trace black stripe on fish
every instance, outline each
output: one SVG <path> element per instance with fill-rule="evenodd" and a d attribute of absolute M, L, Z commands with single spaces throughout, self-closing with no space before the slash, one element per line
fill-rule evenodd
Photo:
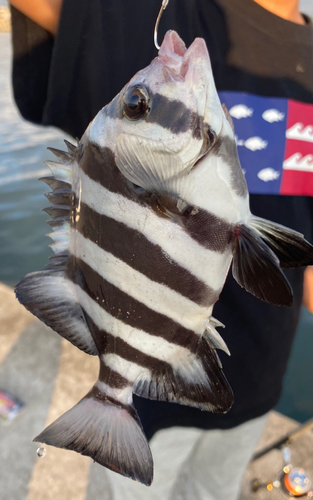
<path fill-rule="evenodd" d="M 202 140 L 203 136 L 199 131 L 199 123 L 203 122 L 203 117 L 188 108 L 182 101 L 175 99 L 170 99 L 162 94 L 154 93 L 147 87 L 145 87 L 148 95 L 149 95 L 149 108 L 147 113 L 142 119 L 149 123 L 154 123 L 166 129 L 175 134 L 178 134 L 186 132 L 191 129 L 194 131 L 193 136 L 194 138 Z M 122 92 L 107 106 L 103 110 L 106 116 L 115 119 L 124 119 L 123 109 L 124 103 Z M 130 87 L 125 90 L 129 91 Z"/>
<path fill-rule="evenodd" d="M 129 187 L 124 177 L 120 172 L 116 165 L 113 152 L 107 147 L 100 149 L 96 144 L 89 144 L 85 147 L 80 167 L 84 173 L 93 180 L 112 192 L 120 194 L 137 203 L 144 205 L 150 205 L 149 201 L 137 195 L 134 190 Z M 217 216 L 198 207 L 188 206 L 183 214 L 178 213 L 182 224 L 190 236 L 201 245 L 208 249 L 223 253 L 233 240 L 234 227 L 225 220 Z M 173 203 L 169 208 L 169 212 L 173 212 Z M 163 207 L 164 202 L 160 203 Z"/>
<path fill-rule="evenodd" d="M 194 128 L 197 121 L 197 114 L 195 113 L 185 106 L 183 102 L 178 100 L 172 100 L 160 94 L 150 94 L 149 106 L 150 110 L 146 118 L 146 123 L 155 123 L 175 134 L 183 133 Z"/>
<path fill-rule="evenodd" d="M 88 325 L 94 336 L 99 352 L 103 354 L 115 354 L 130 362 L 135 363 L 142 367 L 156 372 L 160 372 L 172 369 L 171 364 L 165 361 L 159 359 L 151 355 L 146 354 L 132 346 L 122 339 L 109 333 L 105 330 L 98 327 L 88 313 L 84 309 L 84 314 Z M 100 375 L 99 379 L 111 386 L 110 382 L 109 382 Z M 102 367 L 102 360 L 101 365 Z"/>
<path fill-rule="evenodd" d="M 171 259 L 169 255 L 165 254 L 160 246 L 152 243 L 140 232 L 127 226 L 127 225 L 99 213 L 95 211 L 86 204 L 81 203 L 79 220 L 76 225 L 76 229 L 86 238 L 90 239 L 94 243 L 104 250 L 110 253 L 130 266 L 145 275 L 151 280 L 165 285 L 198 304 L 204 306 L 209 306 L 215 303 L 219 294 L 219 290 L 214 290 L 197 278 L 194 275 Z"/>
<path fill-rule="evenodd" d="M 111 396 L 109 396 L 100 390 L 97 386 L 97 384 L 95 384 L 95 385 L 91 390 L 85 397 L 86 398 L 93 398 L 93 397 L 99 400 L 103 400 L 105 402 L 109 402 L 114 405 L 118 406 L 128 411 L 132 409 L 132 406 L 127 404 L 123 403 L 116 398 L 114 398 Z"/>
<path fill-rule="evenodd" d="M 127 379 L 111 368 L 107 366 L 100 360 L 100 369 L 99 380 L 114 389 L 123 389 L 131 384 Z M 89 318 L 85 312 L 86 321 L 89 325 Z"/>
<path fill-rule="evenodd" d="M 190 236 L 202 246 L 210 250 L 222 253 L 231 245 L 234 235 L 234 226 L 225 220 L 209 212 L 197 207 L 188 207 L 190 214 L 184 216 L 182 220 L 183 225 Z"/>
<path fill-rule="evenodd" d="M 83 172 L 91 179 L 110 191 L 116 193 L 123 195 L 127 198 L 139 203 L 138 198 L 133 189 L 130 188 L 125 178 L 117 168 L 113 152 L 110 148 L 106 147 L 101 148 L 93 143 L 88 143 L 82 151 L 82 157 L 79 165 Z"/>
<path fill-rule="evenodd" d="M 109 313 L 112 317 L 116 318 L 132 327 L 140 329 L 153 336 L 161 337 L 170 342 L 189 349 L 193 352 L 196 352 L 199 337 L 196 333 L 180 325 L 165 315 L 154 311 L 148 307 L 105 280 L 93 269 L 81 259 L 71 256 L 69 262 L 67 272 L 70 279 L 79 286 L 102 308 Z"/>

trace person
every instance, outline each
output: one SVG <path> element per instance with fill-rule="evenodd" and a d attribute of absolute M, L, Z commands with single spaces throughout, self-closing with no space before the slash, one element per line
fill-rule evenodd
<path fill-rule="evenodd" d="M 309 162 L 313 147 L 309 132 L 313 122 L 313 27 L 308 17 L 299 13 L 299 0 L 170 0 L 160 24 L 159 41 L 168 29 L 175 29 L 188 46 L 196 36 L 204 38 L 209 49 L 216 86 L 234 121 L 239 153 L 251 196 L 250 201 L 253 214 L 295 229 L 313 242 L 313 172 Z M 115 96 L 136 71 L 148 65 L 156 53 L 153 43 L 153 30 L 161 1 L 85 0 L 12 0 L 13 47 L 14 51 L 13 74 L 14 97 L 21 113 L 27 120 L 46 125 L 54 125 L 76 137 L 80 137 L 97 112 Z M 234 391 L 235 401 L 231 410 L 225 415 L 207 413 L 188 407 L 136 398 L 135 403 L 148 438 L 163 429 L 179 429 L 181 441 L 188 435 L 188 428 L 198 429 L 186 460 L 177 469 L 168 498 L 175 500 L 236 499 L 239 493 L 240 480 L 264 426 L 267 414 L 278 402 L 289 355 L 298 322 L 303 294 L 304 269 L 286 269 L 286 275 L 293 289 L 294 300 L 291 308 L 275 307 L 262 302 L 240 289 L 230 273 L 214 310 L 214 316 L 227 325 L 223 335 L 231 353 L 230 359 L 221 353 L 224 372 Z M 305 304 L 311 302 L 311 288 L 306 281 Z M 141 498 L 138 492 L 131 496 L 132 485 L 127 490 L 128 498 Z"/>

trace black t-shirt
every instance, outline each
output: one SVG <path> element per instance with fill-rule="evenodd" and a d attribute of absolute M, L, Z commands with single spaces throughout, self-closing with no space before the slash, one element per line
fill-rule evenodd
<path fill-rule="evenodd" d="M 15 98 L 23 116 L 32 121 L 56 126 L 79 138 L 98 111 L 115 96 L 136 71 L 148 65 L 157 52 L 153 44 L 153 30 L 161 0 L 92 0 L 64 0 L 58 33 L 54 41 L 47 33 L 13 8 L 13 37 L 14 55 L 13 78 Z M 277 98 L 313 104 L 313 27 L 309 22 L 304 26 L 284 20 L 267 11 L 251 0 L 171 0 L 162 18 L 159 33 L 159 41 L 167 29 L 175 29 L 188 46 L 198 36 L 205 39 L 209 49 L 217 89 L 233 95 L 255 95 L 264 98 Z M 227 415 L 215 415 L 188 407 L 134 398 L 148 437 L 161 428 L 177 425 L 205 428 L 229 428 L 261 415 L 271 409 L 277 402 L 281 391 L 282 381 L 299 317 L 302 298 L 303 268 L 285 272 L 294 290 L 294 302 L 291 309 L 267 305 L 245 292 L 229 275 L 219 300 L 214 309 L 214 316 L 227 325 L 222 333 L 231 352 L 231 358 L 221 353 L 224 371 L 234 391 L 235 404 Z M 302 232 L 309 241 L 313 242 L 313 197 L 294 195 L 291 187 L 291 195 L 267 194 L 256 189 L 251 196 L 251 210 L 253 214 L 275 221 Z M 277 176 L 276 170 L 263 168 L 263 176 Z M 267 143 L 260 141 L 251 150 L 266 148 Z M 278 122 L 284 114 L 275 115 Z"/>

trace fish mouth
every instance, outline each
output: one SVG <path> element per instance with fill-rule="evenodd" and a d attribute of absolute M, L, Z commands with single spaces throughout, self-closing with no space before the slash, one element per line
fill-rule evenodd
<path fill-rule="evenodd" d="M 164 71 L 165 77 L 170 76 L 171 80 L 191 82 L 197 82 L 197 86 L 201 87 L 202 82 L 204 83 L 204 75 L 211 71 L 211 65 L 208 51 L 204 39 L 197 37 L 187 49 L 184 42 L 175 31 L 168 31 L 165 36 L 159 51 L 158 58 L 164 65 Z M 196 79 L 200 77 L 200 82 Z"/>

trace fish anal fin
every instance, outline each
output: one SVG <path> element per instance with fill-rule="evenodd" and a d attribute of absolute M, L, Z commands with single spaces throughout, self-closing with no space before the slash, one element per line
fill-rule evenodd
<path fill-rule="evenodd" d="M 194 407 L 216 413 L 224 413 L 228 411 L 232 405 L 233 401 L 233 393 L 221 369 L 221 365 L 218 357 L 211 343 L 207 340 L 205 336 L 202 336 L 199 342 L 198 352 L 195 354 L 190 353 L 188 359 L 181 360 L 179 366 L 174 367 L 169 364 L 165 364 L 164 369 L 151 374 L 151 378 L 141 377 L 134 384 L 133 392 L 138 396 L 154 400 L 172 402 Z"/>
<path fill-rule="evenodd" d="M 63 337 L 69 341 L 74 345 L 88 354 L 94 355 L 98 355 L 98 350 L 86 322 L 83 311 L 80 305 L 71 289 L 70 283 L 66 278 L 64 274 L 64 261 L 66 257 L 60 256 L 51 264 L 51 268 L 41 271 L 28 274 L 17 285 L 15 291 L 17 297 L 20 303 L 33 314 Z"/>
<path fill-rule="evenodd" d="M 123 405 L 116 401 L 112 400 L 94 389 L 75 406 L 60 417 L 33 440 L 60 448 L 71 450 L 90 457 L 96 462 L 113 471 L 147 485 L 151 484 L 153 476 L 153 460 L 147 440 L 143 432 L 138 415 L 133 405 Z"/>
<path fill-rule="evenodd" d="M 255 231 L 243 223 L 235 227 L 235 233 L 233 245 L 233 261 L 232 270 L 233 276 L 240 286 L 258 298 L 270 304 L 289 306 L 292 304 L 293 295 L 289 283 L 280 268 L 278 259 L 271 249 L 265 244 Z"/>

